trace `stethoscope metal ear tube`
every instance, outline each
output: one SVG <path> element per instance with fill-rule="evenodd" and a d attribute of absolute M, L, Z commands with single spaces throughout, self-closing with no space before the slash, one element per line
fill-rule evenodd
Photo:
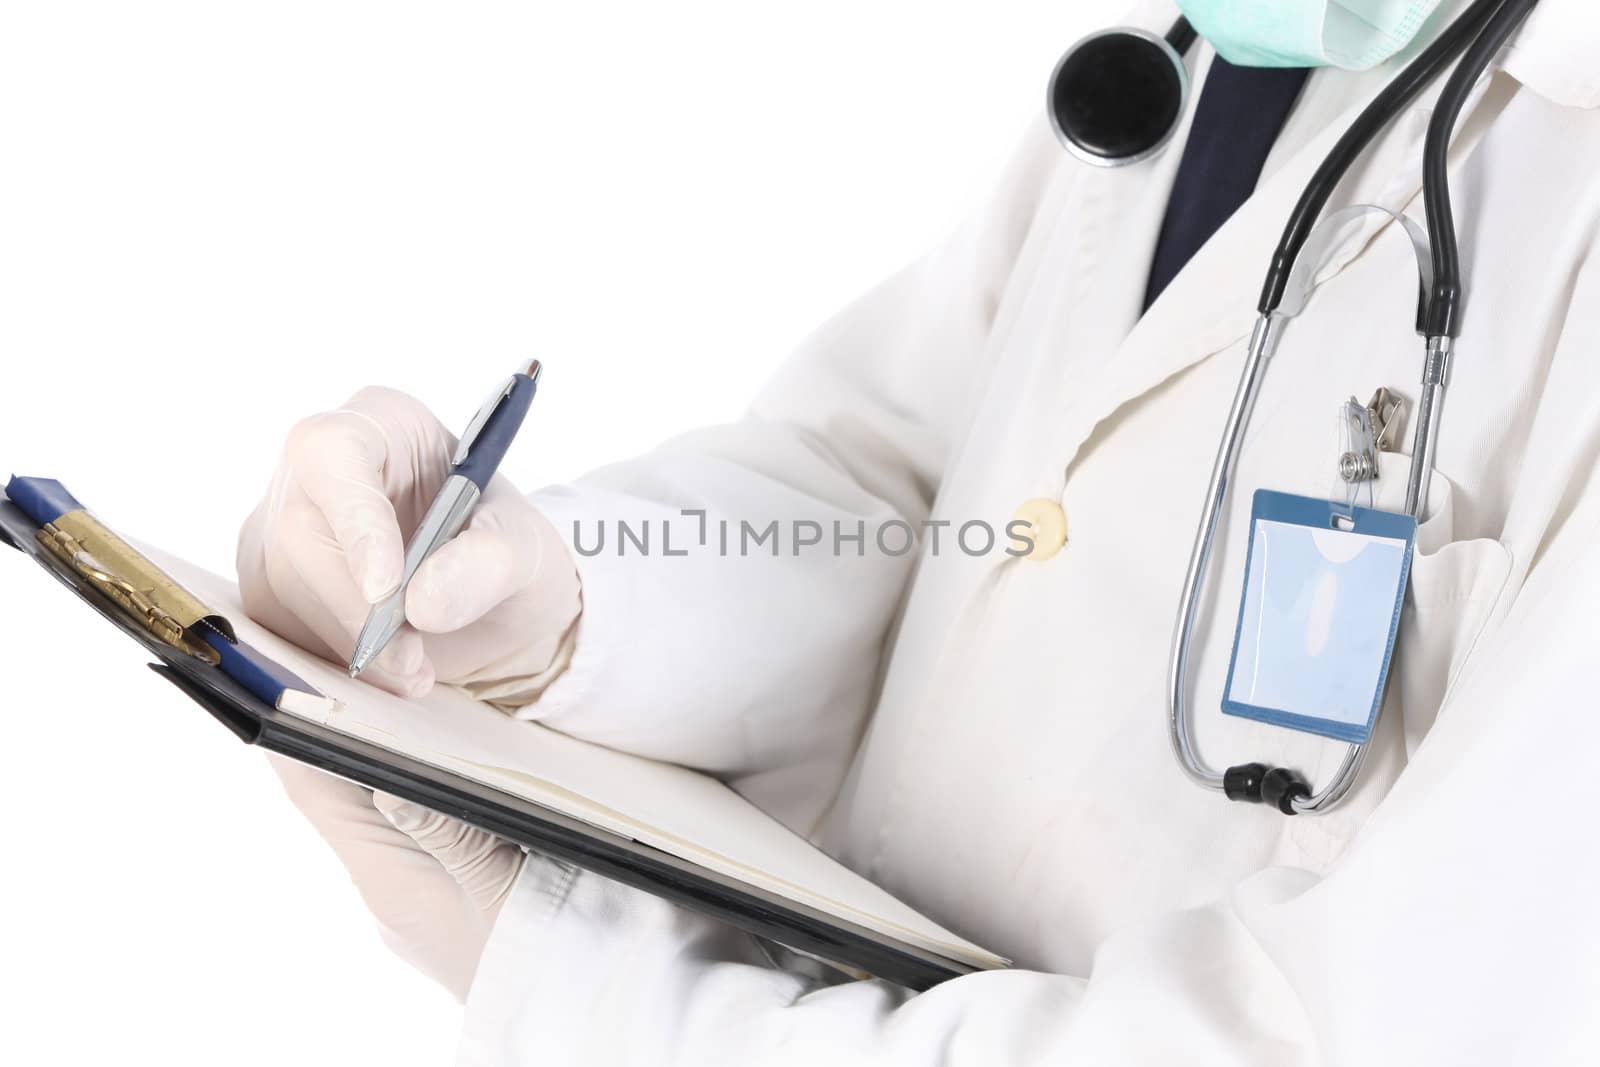
<path fill-rule="evenodd" d="M 1453 340 L 1448 337 L 1429 338 L 1415 433 L 1412 462 L 1405 501 L 1405 511 L 1420 521 L 1430 488 L 1434 449 L 1437 441 L 1439 420 L 1448 381 L 1449 365 L 1453 350 Z"/>
<path fill-rule="evenodd" d="M 1190 648 L 1216 532 L 1244 438 L 1269 362 L 1274 355 L 1288 317 L 1276 312 L 1257 318 L 1211 475 L 1206 500 L 1185 576 L 1169 661 L 1167 695 L 1169 735 L 1177 760 L 1187 776 L 1204 788 L 1225 791 L 1225 776 L 1211 769 L 1200 756 L 1188 731 L 1192 720 L 1188 702 L 1188 673 Z M 1291 783 L 1303 787 L 1281 798 L 1280 809 L 1287 814 L 1324 812 L 1336 806 L 1346 795 L 1360 773 L 1366 746 L 1352 743 L 1328 784 L 1315 793 L 1295 775 Z M 1423 423 L 1419 421 L 1413 466 L 1407 492 L 1408 501 L 1417 493 L 1419 477 L 1426 485 L 1426 473 L 1431 467 L 1431 444 L 1423 444 L 1428 435 Z M 1416 515 L 1418 506 L 1408 505 L 1408 513 Z"/>
<path fill-rule="evenodd" d="M 1287 324 L 1306 308 L 1318 274 L 1346 240 L 1363 238 L 1358 228 L 1375 214 L 1398 229 L 1410 242 L 1418 274 L 1419 320 L 1433 281 L 1433 256 L 1427 231 L 1410 217 L 1377 205 L 1356 205 L 1330 213 L 1304 238 L 1292 269 L 1281 282 L 1278 310 L 1257 318 L 1246 353 L 1244 365 L 1221 440 L 1183 586 L 1169 662 L 1167 707 L 1170 739 L 1179 764 L 1190 778 L 1203 787 L 1227 791 L 1227 776 L 1207 767 L 1190 735 L 1187 680 L 1190 647 L 1216 531 L 1250 419 L 1268 367 Z M 1288 813 L 1316 813 L 1331 809 L 1346 795 L 1360 773 L 1365 750 L 1360 744 L 1351 745 L 1327 786 L 1316 793 L 1306 784 L 1303 793 L 1279 798 L 1280 810 L 1287 804 Z M 1437 406 L 1442 393 L 1424 387 L 1423 413 L 1416 425 L 1414 456 L 1407 492 L 1407 512 L 1420 518 L 1420 504 L 1412 505 L 1411 498 L 1425 502 L 1434 439 L 1427 427 L 1437 427 Z M 1434 378 L 1443 363 L 1430 359 L 1424 370 L 1424 382 Z M 1300 783 L 1299 776 L 1280 771 L 1280 784 Z M 1231 769 L 1236 772 L 1256 766 L 1246 765 Z M 1257 777 L 1271 769 L 1260 765 Z"/>
<path fill-rule="evenodd" d="M 1237 461 L 1242 439 L 1261 388 L 1266 367 L 1277 344 L 1286 319 L 1275 313 L 1258 317 L 1247 350 L 1243 371 L 1231 406 L 1210 477 L 1205 503 L 1184 580 L 1168 670 L 1168 714 L 1170 738 L 1181 768 L 1201 787 L 1222 790 L 1224 777 L 1207 766 L 1197 752 L 1188 733 L 1191 717 L 1187 703 L 1187 676 L 1190 644 L 1218 523 Z"/>
<path fill-rule="evenodd" d="M 1277 312 L 1257 318 L 1210 479 L 1206 500 L 1185 576 L 1169 661 L 1167 696 L 1170 741 L 1181 768 L 1193 781 L 1204 788 L 1225 791 L 1225 776 L 1211 769 L 1200 756 L 1189 733 L 1188 680 L 1189 653 L 1216 532 L 1246 431 L 1268 367 L 1289 317 Z M 1450 344 L 1447 339 L 1430 339 L 1424 378 L 1424 391 L 1414 438 L 1413 457 L 1406 493 L 1406 513 L 1420 519 L 1426 498 Z M 1327 785 L 1313 793 L 1307 785 L 1302 792 L 1281 798 L 1286 814 L 1326 812 L 1339 804 L 1356 781 L 1365 756 L 1365 745 L 1351 744 Z M 1419 266 L 1426 274 L 1426 244 L 1418 246 Z M 1308 276 L 1316 267 L 1303 270 Z"/>
<path fill-rule="evenodd" d="M 1267 370 L 1288 319 L 1277 312 L 1257 318 L 1211 474 L 1205 504 L 1185 575 L 1169 661 L 1167 693 L 1169 736 L 1177 760 L 1188 777 L 1203 788 L 1225 791 L 1225 776 L 1210 768 L 1199 754 L 1188 729 L 1192 720 L 1188 702 L 1189 653 L 1215 536 L 1244 437 Z M 1326 788 L 1284 798 L 1295 813 L 1315 813 L 1329 810 L 1343 799 L 1358 776 L 1366 748 L 1353 743 Z"/>

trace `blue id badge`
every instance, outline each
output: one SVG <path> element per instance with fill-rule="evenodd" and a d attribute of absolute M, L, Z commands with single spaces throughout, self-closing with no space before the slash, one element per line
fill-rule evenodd
<path fill-rule="evenodd" d="M 1416 520 L 1410 516 L 1259 489 L 1254 496 L 1249 546 L 1239 618 L 1223 700 L 1223 712 L 1352 743 L 1366 743 L 1379 712 L 1397 631 L 1415 542 Z"/>

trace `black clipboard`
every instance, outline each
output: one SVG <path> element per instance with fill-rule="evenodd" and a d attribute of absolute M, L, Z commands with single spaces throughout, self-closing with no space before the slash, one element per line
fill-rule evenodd
<path fill-rule="evenodd" d="M 131 620 L 87 581 L 37 542 L 38 525 L 13 503 L 0 497 L 0 539 L 30 557 L 157 660 L 148 666 L 200 705 L 242 741 L 451 816 L 509 840 L 728 923 L 752 934 L 920 991 L 974 968 L 770 893 L 534 803 L 277 710 L 260 700 L 219 670 L 160 641 Z"/>

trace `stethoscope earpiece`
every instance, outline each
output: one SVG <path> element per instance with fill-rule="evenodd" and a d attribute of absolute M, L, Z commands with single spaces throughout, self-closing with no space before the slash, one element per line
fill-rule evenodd
<path fill-rule="evenodd" d="M 1183 57 L 1196 35 L 1184 18 L 1164 37 L 1139 28 L 1114 28 L 1095 33 L 1077 42 L 1058 62 L 1048 83 L 1047 108 L 1055 134 L 1068 151 L 1089 164 L 1110 167 L 1132 164 L 1155 154 L 1171 139 L 1184 113 L 1190 83 Z"/>

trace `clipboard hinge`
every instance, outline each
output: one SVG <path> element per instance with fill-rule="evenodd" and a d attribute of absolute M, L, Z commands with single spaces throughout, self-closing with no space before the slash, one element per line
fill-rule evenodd
<path fill-rule="evenodd" d="M 220 656 L 210 645 L 195 637 L 170 613 L 156 601 L 154 588 L 140 588 L 127 578 L 114 574 L 75 537 L 50 522 L 39 529 L 36 538 L 52 555 L 74 570 L 107 598 L 119 606 L 148 632 L 164 643 L 212 665 L 220 663 Z"/>

